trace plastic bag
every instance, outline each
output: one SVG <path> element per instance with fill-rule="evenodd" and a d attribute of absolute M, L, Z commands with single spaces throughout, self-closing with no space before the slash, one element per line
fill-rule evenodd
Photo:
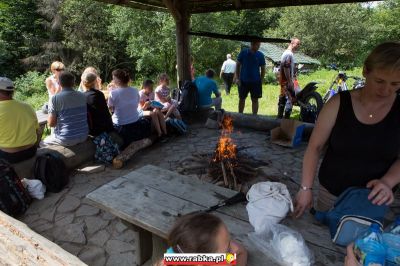
<path fill-rule="evenodd" d="M 312 251 L 307 246 L 301 234 L 281 224 L 269 225 L 263 232 L 258 232 L 249 233 L 249 239 L 254 243 L 257 248 L 265 254 L 267 254 L 276 261 L 279 265 L 288 266 L 308 266 L 313 264 L 314 258 Z"/>
<path fill-rule="evenodd" d="M 23 183 L 26 187 L 31 197 L 40 200 L 44 198 L 44 195 L 46 191 L 46 187 L 40 180 L 34 179 L 25 179 L 25 177 L 22 181 Z"/>
<path fill-rule="evenodd" d="M 277 182 L 261 182 L 253 185 L 248 192 L 246 197 L 249 202 L 246 207 L 249 216 L 249 220 L 255 229 L 256 232 L 263 232 L 268 226 L 279 223 L 284 218 L 285 218 L 289 210 L 293 211 L 293 204 L 288 190 L 285 184 Z"/>

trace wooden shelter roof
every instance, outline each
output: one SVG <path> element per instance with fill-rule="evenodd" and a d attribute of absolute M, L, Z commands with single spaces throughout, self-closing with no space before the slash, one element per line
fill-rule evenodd
<path fill-rule="evenodd" d="M 139 9 L 153 11 L 162 11 L 167 12 L 183 2 L 183 1 L 187 2 L 188 12 L 189 14 L 236 10 L 249 9 L 266 8 L 290 6 L 311 5 L 332 4 L 356 2 L 365 2 L 365 0 L 95 0 L 101 2 L 129 7 Z"/>

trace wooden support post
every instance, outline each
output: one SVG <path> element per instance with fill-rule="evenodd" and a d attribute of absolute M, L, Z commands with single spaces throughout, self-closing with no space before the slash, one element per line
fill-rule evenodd
<path fill-rule="evenodd" d="M 176 33 L 177 55 L 178 74 L 179 80 L 177 81 L 191 80 L 190 64 L 191 64 L 190 56 L 190 52 L 189 37 L 188 33 L 190 26 L 190 15 L 188 12 L 188 1 L 180 1 L 176 8 L 177 11 L 180 15 L 180 20 L 174 15 L 176 26 Z"/>

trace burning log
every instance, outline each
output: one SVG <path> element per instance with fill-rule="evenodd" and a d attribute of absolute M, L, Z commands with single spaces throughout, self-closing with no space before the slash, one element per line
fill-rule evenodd
<path fill-rule="evenodd" d="M 209 176 L 217 178 L 216 184 L 223 180 L 223 185 L 226 187 L 232 188 L 239 191 L 242 187 L 242 183 L 248 182 L 257 175 L 257 171 L 249 166 L 242 162 L 240 158 L 237 158 L 237 148 L 230 136 L 233 131 L 233 122 L 231 116 L 225 116 L 222 122 L 223 129 L 212 159 L 209 164 L 209 168 L 208 172 Z"/>

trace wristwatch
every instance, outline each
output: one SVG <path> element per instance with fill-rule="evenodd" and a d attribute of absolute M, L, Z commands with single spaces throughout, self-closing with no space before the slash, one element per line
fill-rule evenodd
<path fill-rule="evenodd" d="M 312 187 L 308 187 L 306 186 L 300 185 L 301 190 L 305 190 L 304 191 L 308 190 L 312 190 L 313 188 Z"/>

